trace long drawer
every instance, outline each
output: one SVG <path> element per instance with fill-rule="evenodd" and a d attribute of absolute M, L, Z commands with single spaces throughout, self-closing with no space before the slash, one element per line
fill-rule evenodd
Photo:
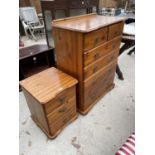
<path fill-rule="evenodd" d="M 96 74 L 94 75 L 96 76 L 91 77 L 91 79 L 85 81 L 84 84 L 84 104 L 85 102 L 84 106 L 83 104 L 84 108 L 88 108 L 91 105 L 100 97 L 105 93 L 109 86 L 113 84 L 114 77 L 115 73 L 116 65 L 117 62 L 115 61 L 111 63 L 104 69 L 105 70 L 100 71 Z"/>
<path fill-rule="evenodd" d="M 109 25 L 108 32 L 108 40 L 110 40 L 120 35 L 122 35 L 124 23 L 123 22 L 119 22 L 119 23 L 111 25 L 110 27 Z"/>
<path fill-rule="evenodd" d="M 118 49 L 116 50 L 115 50 L 110 53 L 104 57 L 102 57 L 93 63 L 92 63 L 88 66 L 84 68 L 84 78 L 85 80 L 89 77 L 93 75 L 97 72 L 105 67 L 111 62 L 112 62 L 117 59 L 119 51 Z"/>
<path fill-rule="evenodd" d="M 84 51 L 86 51 L 90 49 L 94 48 L 103 43 L 107 41 L 107 36 L 108 30 L 107 32 L 108 28 L 106 27 L 99 29 L 91 32 L 89 33 L 84 34 Z"/>
<path fill-rule="evenodd" d="M 77 115 L 76 108 L 76 97 L 71 98 L 68 102 L 68 103 L 65 104 L 56 109 L 56 110 L 47 116 L 47 119 L 49 123 L 50 129 L 52 134 L 56 133 L 59 129 L 63 128 L 73 117 Z"/>
<path fill-rule="evenodd" d="M 76 92 L 75 87 L 70 87 L 72 88 L 69 88 L 57 95 L 56 98 L 49 102 L 44 105 L 46 114 L 48 115 L 50 113 L 58 107 L 68 102 L 70 98 L 71 99 L 74 95 L 75 97 Z"/>
<path fill-rule="evenodd" d="M 100 46 L 89 51 L 85 53 L 84 54 L 84 66 L 86 66 L 101 58 L 103 56 L 105 56 L 109 53 L 114 50 L 119 49 L 121 40 L 121 37 L 120 36 Z"/>

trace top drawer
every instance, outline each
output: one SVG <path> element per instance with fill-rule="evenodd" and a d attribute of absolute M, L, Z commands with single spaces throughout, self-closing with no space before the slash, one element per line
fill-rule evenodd
<path fill-rule="evenodd" d="M 49 114 L 57 108 L 62 105 L 66 104 L 70 98 L 75 97 L 76 97 L 76 93 L 75 86 L 72 87 L 67 89 L 59 94 L 52 100 L 46 104 L 44 105 L 46 114 L 48 115 Z"/>
<path fill-rule="evenodd" d="M 109 27 L 108 40 L 110 40 L 120 35 L 122 35 L 123 30 L 123 26 L 124 24 L 125 23 L 121 22 L 110 26 Z"/>
<path fill-rule="evenodd" d="M 89 32 L 91 33 L 84 34 L 84 50 L 86 51 L 95 47 L 107 41 L 107 34 L 108 28 L 106 27 L 99 29 L 95 31 Z"/>
<path fill-rule="evenodd" d="M 121 40 L 121 39 L 120 35 L 119 37 L 117 37 L 114 39 L 110 41 L 109 41 L 106 43 L 100 46 L 89 51 L 85 53 L 84 54 L 84 66 L 86 66 L 94 62 L 95 61 L 96 61 L 100 58 L 107 55 L 108 54 L 113 51 L 119 49 Z"/>

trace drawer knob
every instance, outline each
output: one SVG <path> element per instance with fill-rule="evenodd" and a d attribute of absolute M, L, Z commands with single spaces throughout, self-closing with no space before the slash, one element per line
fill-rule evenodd
<path fill-rule="evenodd" d="M 118 35 L 118 31 L 114 31 L 116 32 L 113 34 Z"/>
<path fill-rule="evenodd" d="M 95 46 L 99 43 L 99 39 L 98 36 L 95 40 Z"/>
<path fill-rule="evenodd" d="M 63 113 L 67 111 L 67 108 L 65 107 L 63 108 L 58 111 L 59 113 Z"/>
<path fill-rule="evenodd" d="M 59 100 L 62 105 L 65 101 L 65 96 L 64 98 L 60 98 Z"/>
<path fill-rule="evenodd" d="M 113 42 L 112 47 L 114 50 L 116 46 L 115 47 L 115 43 L 114 44 Z"/>
<path fill-rule="evenodd" d="M 96 53 L 94 56 L 94 58 L 95 60 L 99 58 L 99 53 Z"/>
<path fill-rule="evenodd" d="M 93 73 L 95 73 L 97 71 L 97 67 L 96 65 L 93 69 Z"/>

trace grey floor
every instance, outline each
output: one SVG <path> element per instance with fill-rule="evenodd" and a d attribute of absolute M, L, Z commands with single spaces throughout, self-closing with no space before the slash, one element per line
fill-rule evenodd
<path fill-rule="evenodd" d="M 127 50 L 123 55 L 119 57 L 119 63 L 124 75 L 125 80 L 123 81 L 118 80 L 116 75 L 115 80 L 115 88 L 100 100 L 86 116 L 79 115 L 78 119 L 65 128 L 57 138 L 53 140 L 49 140 L 46 136 L 35 124 L 30 117 L 30 113 L 27 106 L 23 92 L 19 93 L 19 102 L 20 124 L 20 147 L 20 155 L 114 155 L 119 148 L 126 140 L 129 135 L 134 131 L 135 127 L 135 91 L 134 87 L 135 79 L 135 58 L 134 54 L 128 57 Z M 31 41 L 29 42 L 25 42 L 25 45 L 35 44 Z M 45 39 L 41 39 L 39 43 L 45 43 Z"/>

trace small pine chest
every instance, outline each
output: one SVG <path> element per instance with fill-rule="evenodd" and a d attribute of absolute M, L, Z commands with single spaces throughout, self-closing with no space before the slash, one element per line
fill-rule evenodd
<path fill-rule="evenodd" d="M 24 93 L 28 106 L 30 110 L 32 119 L 33 119 L 40 128 L 45 132 L 48 137 L 52 139 L 56 137 L 65 126 L 70 123 L 77 118 L 76 99 L 76 88 L 77 80 L 57 69 L 53 67 L 48 69 L 30 77 L 20 82 L 20 84 Z"/>

